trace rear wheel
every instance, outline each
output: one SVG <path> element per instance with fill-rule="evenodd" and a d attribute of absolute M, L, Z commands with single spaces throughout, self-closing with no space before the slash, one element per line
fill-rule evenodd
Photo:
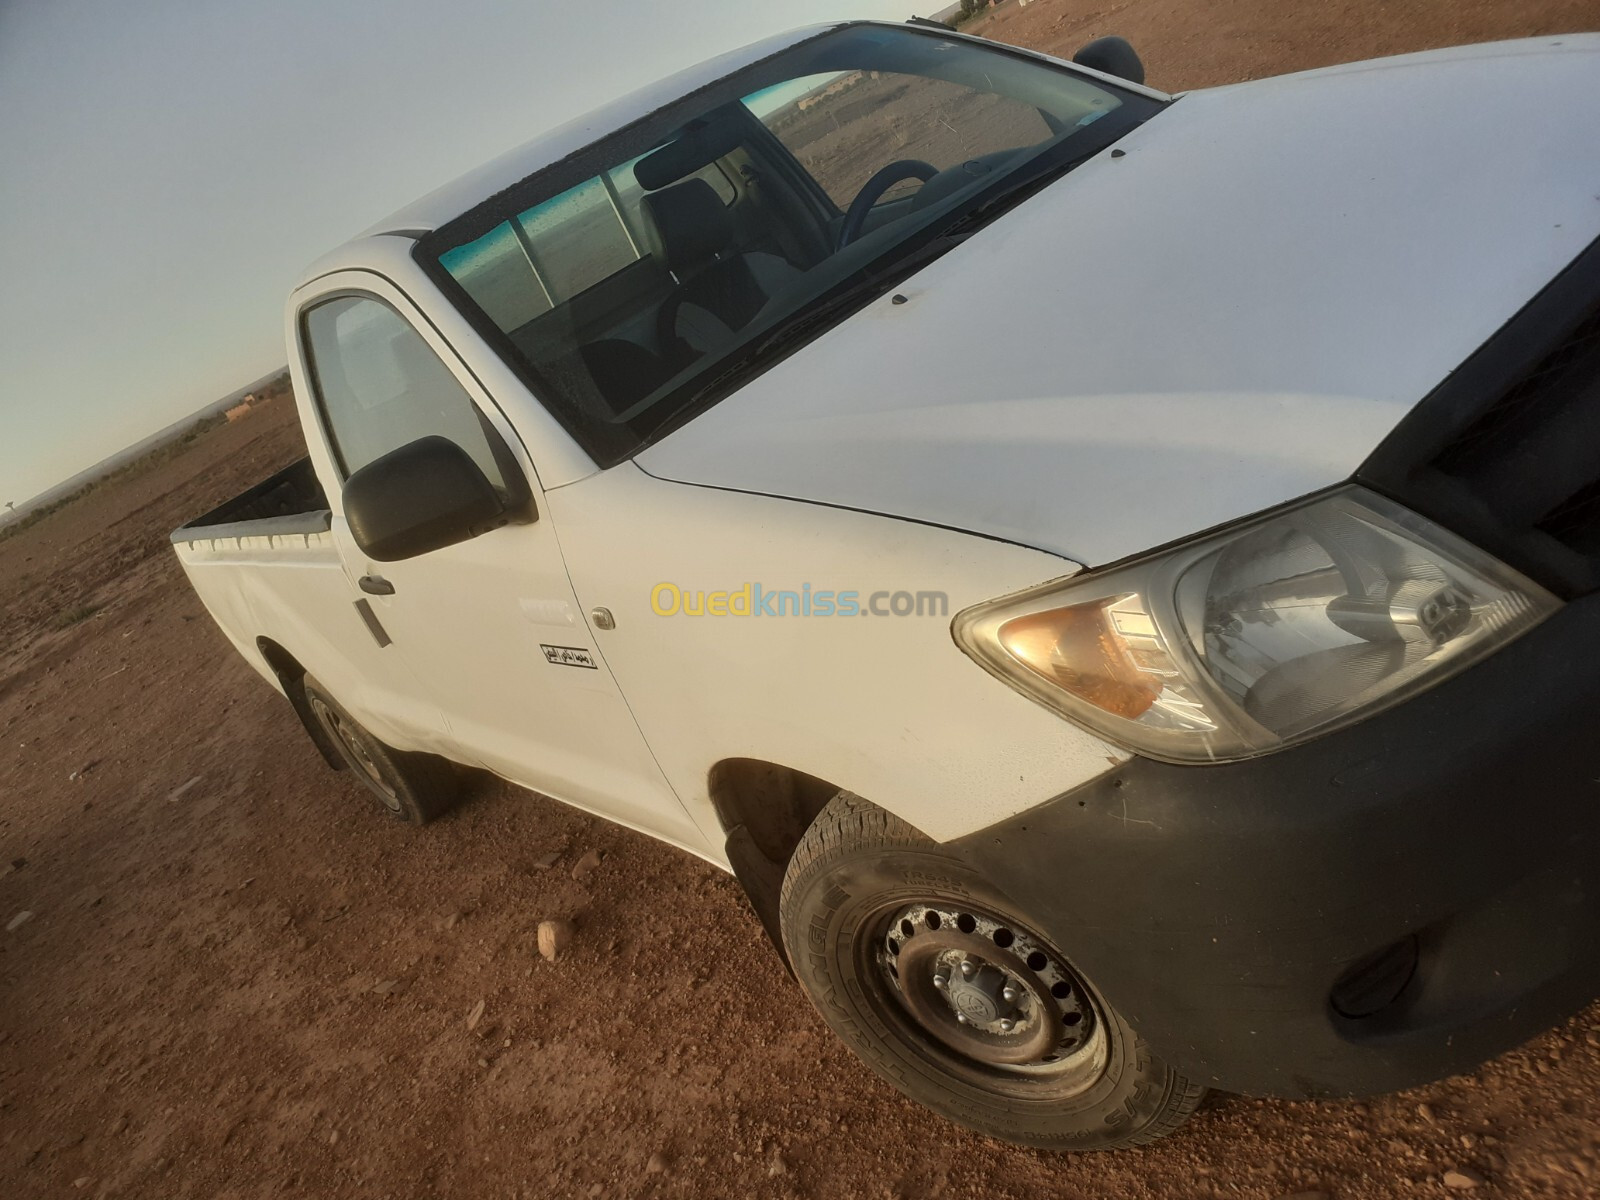
<path fill-rule="evenodd" d="M 829 1024 L 875 1072 L 914 1099 L 972 1129 L 1008 1141 L 1046 1149 L 1101 1149 L 1150 1142 L 1178 1128 L 1201 1101 L 1205 1091 L 1161 1062 L 1071 964 L 995 887 L 892 815 L 843 792 L 812 824 L 793 857 L 782 889 L 783 938 L 798 977 Z"/>
<path fill-rule="evenodd" d="M 308 676 L 303 683 L 310 710 L 332 739 L 352 772 L 393 818 L 421 825 L 448 811 L 457 802 L 461 789 L 457 774 L 448 761 L 433 755 L 400 751 L 386 745 L 360 725 L 315 679 Z"/>

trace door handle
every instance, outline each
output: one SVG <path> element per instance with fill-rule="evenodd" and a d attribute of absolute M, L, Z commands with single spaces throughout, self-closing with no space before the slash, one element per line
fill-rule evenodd
<path fill-rule="evenodd" d="M 395 594 L 395 587 L 391 582 L 381 576 L 365 575 L 359 581 L 358 585 L 361 590 L 371 595 L 382 596 L 387 596 Z"/>

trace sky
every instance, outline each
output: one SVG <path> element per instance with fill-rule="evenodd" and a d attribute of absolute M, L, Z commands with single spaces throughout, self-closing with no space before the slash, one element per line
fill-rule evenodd
<path fill-rule="evenodd" d="M 25 500 L 285 364 L 282 303 L 310 261 L 418 196 L 547 129 L 682 67 L 782 30 L 843 17 L 901 18 L 918 9 L 913 0 L 316 0 L 0 0 L 0 502 Z"/>

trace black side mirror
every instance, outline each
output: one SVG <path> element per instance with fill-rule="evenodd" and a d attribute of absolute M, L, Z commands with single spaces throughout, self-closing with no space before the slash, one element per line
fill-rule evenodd
<path fill-rule="evenodd" d="M 1072 57 L 1075 63 L 1136 84 L 1143 84 L 1145 80 L 1145 71 L 1141 60 L 1131 44 L 1124 38 L 1117 36 L 1105 36 L 1087 43 Z"/>
<path fill-rule="evenodd" d="M 507 507 L 482 470 L 463 449 L 442 436 L 428 436 L 396 449 L 356 471 L 347 479 L 342 492 L 345 517 L 353 538 L 364 553 L 378 562 L 391 562 L 414 557 L 469 539 L 507 522 Z"/>

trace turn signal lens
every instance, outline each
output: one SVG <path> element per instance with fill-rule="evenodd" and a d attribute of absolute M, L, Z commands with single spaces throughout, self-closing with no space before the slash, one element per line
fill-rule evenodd
<path fill-rule="evenodd" d="M 999 628 L 999 642 L 1012 657 L 1042 679 L 1115 716 L 1135 720 L 1157 703 L 1168 680 L 1176 674 L 1163 642 L 1136 595 L 1124 595 L 1087 604 L 1030 614 L 1008 621 Z"/>

